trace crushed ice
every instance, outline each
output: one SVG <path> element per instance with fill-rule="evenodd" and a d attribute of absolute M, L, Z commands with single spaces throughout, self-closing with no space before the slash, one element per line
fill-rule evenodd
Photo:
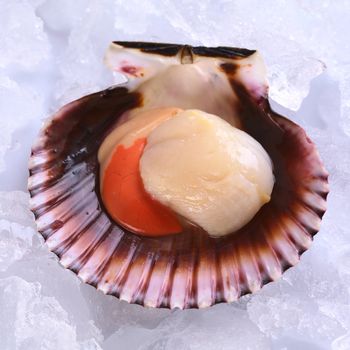
<path fill-rule="evenodd" d="M 2 349 L 86 349 L 91 350 L 132 349 L 317 349 L 348 350 L 350 346 L 350 242 L 348 223 L 350 208 L 350 73 L 350 46 L 348 38 L 350 15 L 350 3 L 346 1 L 245 1 L 195 2 L 166 0 L 158 3 L 154 1 L 70 0 L 16 0 L 0 3 L 0 187 L 0 272 L 0 336 Z M 63 104 L 81 95 L 107 87 L 113 83 L 113 78 L 102 64 L 103 51 L 112 39 L 184 42 L 196 44 L 241 46 L 260 49 L 268 67 L 272 102 L 277 110 L 304 126 L 318 146 L 330 175 L 329 209 L 311 249 L 303 255 L 300 264 L 286 272 L 280 281 L 265 286 L 262 291 L 230 305 L 218 305 L 206 310 L 175 311 L 146 309 L 107 297 L 79 281 L 74 274 L 61 268 L 56 259 L 46 248 L 36 231 L 26 192 L 27 161 L 32 143 L 43 119 Z"/>

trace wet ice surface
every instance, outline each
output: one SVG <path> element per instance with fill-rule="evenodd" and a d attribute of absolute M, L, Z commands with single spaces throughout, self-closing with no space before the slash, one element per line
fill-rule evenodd
<path fill-rule="evenodd" d="M 0 2 L 0 176 L 0 280 L 0 336 L 2 349 L 207 349 L 279 349 L 350 350 L 350 238 L 348 224 L 350 185 L 350 52 L 348 36 L 350 28 L 350 4 L 346 1 L 223 1 L 217 2 L 161 1 L 125 1 L 16 0 L 9 2 Z M 26 193 L 27 161 L 31 145 L 43 119 L 63 104 L 84 94 L 101 89 L 111 84 L 113 79 L 102 64 L 103 53 L 109 42 L 113 40 L 145 40 L 179 42 L 196 44 L 241 46 L 260 49 L 268 66 L 273 107 L 302 125 L 316 143 L 330 175 L 331 191 L 329 198 L 329 208 L 311 249 L 303 255 L 300 264 L 286 272 L 280 281 L 265 286 L 262 291 L 230 305 L 218 305 L 206 310 L 173 311 L 146 309 L 108 297 L 79 281 L 74 274 L 60 267 L 55 257 L 49 253 L 35 229 L 33 218 L 28 208 L 28 197 Z"/>

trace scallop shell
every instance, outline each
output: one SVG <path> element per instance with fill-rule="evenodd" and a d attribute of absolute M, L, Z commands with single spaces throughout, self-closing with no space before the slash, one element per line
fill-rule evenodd
<path fill-rule="evenodd" d="M 133 52 L 138 54 L 139 59 L 154 57 L 167 60 L 191 61 L 195 58 L 222 59 L 220 69 L 225 74 L 237 97 L 240 110 L 245 117 L 242 121 L 243 128 L 263 145 L 273 161 L 276 180 L 271 201 L 262 208 L 252 221 L 235 234 L 220 238 L 213 238 L 201 233 L 154 238 L 137 236 L 120 227 L 110 219 L 103 207 L 99 193 L 97 150 L 104 138 L 125 112 L 141 105 L 143 97 L 141 93 L 130 85 L 118 86 L 87 96 L 68 104 L 55 114 L 43 128 L 32 150 L 29 166 L 30 172 L 28 186 L 31 197 L 31 209 L 35 215 L 38 230 L 44 238 L 50 250 L 58 256 L 61 264 L 74 272 L 84 281 L 104 292 L 130 302 L 152 307 L 181 308 L 202 308 L 221 302 L 233 302 L 246 293 L 255 292 L 268 282 L 278 279 L 285 270 L 298 262 L 301 254 L 310 246 L 313 236 L 318 232 L 322 216 L 326 209 L 326 199 L 328 191 L 327 173 L 322 164 L 315 146 L 301 127 L 272 111 L 267 100 L 267 85 L 263 82 L 258 93 L 236 79 L 236 68 L 254 55 L 254 51 L 223 47 L 216 48 L 192 47 L 185 45 L 120 42 L 114 45 L 117 49 L 107 61 L 112 62 L 120 51 L 125 56 Z M 157 75 L 157 66 L 149 70 L 150 74 Z M 123 71 L 134 75 L 135 71 L 124 67 Z"/>

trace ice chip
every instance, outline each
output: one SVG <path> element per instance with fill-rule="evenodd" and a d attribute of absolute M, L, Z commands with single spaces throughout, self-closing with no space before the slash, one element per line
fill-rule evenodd
<path fill-rule="evenodd" d="M 24 349 L 28 350 L 45 349 L 50 350 L 61 349 L 84 350 L 100 350 L 99 340 L 101 340 L 100 336 L 92 337 L 82 335 L 78 330 L 71 317 L 70 312 L 64 309 L 57 299 L 52 296 L 46 296 L 43 291 L 43 286 L 38 282 L 27 282 L 22 278 L 15 276 L 0 279 L 0 306 L 1 310 L 0 335 L 2 342 L 1 346 L 5 349 Z"/>
<path fill-rule="evenodd" d="M 79 350 L 79 344 L 76 338 L 76 332 L 74 326 L 70 324 L 69 318 L 67 313 L 60 305 L 54 297 L 47 297 L 42 295 L 41 291 L 41 287 L 39 283 L 30 283 L 18 277 L 13 276 L 0 280 L 0 304 L 2 321 L 0 323 L 0 335 L 2 342 L 2 346 L 6 349 L 75 349 Z"/>
<path fill-rule="evenodd" d="M 85 341 L 84 340 L 81 344 L 80 342 L 80 350 L 103 350 L 101 346 L 99 344 L 95 339 L 90 339 Z"/>
<path fill-rule="evenodd" d="M 344 312 L 340 310 L 346 307 L 348 291 L 346 282 L 340 279 L 336 268 L 329 259 L 330 257 L 321 240 L 316 248 L 312 247 L 302 259 L 298 266 L 286 272 L 280 281 L 264 287 L 262 291 L 253 296 L 247 306 L 249 317 L 259 328 L 265 334 L 273 339 L 279 339 L 287 337 L 319 346 L 326 345 L 330 347 L 333 340 L 342 335 L 349 326 L 349 318 L 345 316 L 348 312 L 347 308 Z"/>
<path fill-rule="evenodd" d="M 69 33 L 83 15 L 86 9 L 86 1 L 82 0 L 71 1 L 69 0 L 60 0 L 59 2 L 54 0 L 48 0 L 44 2 L 38 7 L 37 12 L 46 25 L 52 30 L 57 32 L 66 34 Z"/>
<path fill-rule="evenodd" d="M 338 70 L 338 76 L 340 80 L 339 89 L 340 87 L 341 96 L 342 100 L 341 111 L 342 116 L 341 120 L 341 124 L 343 129 L 346 134 L 350 137 L 350 90 L 349 92 L 350 76 L 349 71 L 350 67 L 350 63 L 348 63 L 340 70 Z"/>
<path fill-rule="evenodd" d="M 12 192 L 0 192 L 0 220 L 5 220 L 11 223 L 16 223 L 22 226 L 28 226 L 35 229 L 34 217 L 33 213 L 29 209 L 29 194 L 21 191 L 14 191 Z"/>
<path fill-rule="evenodd" d="M 143 350 L 160 349 L 174 350 L 179 349 L 193 350 L 198 349 L 206 349 L 213 350 L 217 349 L 266 350 L 270 349 L 269 341 L 249 319 L 246 312 L 231 305 L 218 305 L 212 308 L 200 310 L 175 311 L 161 322 L 156 328 L 148 329 L 137 324 L 132 324 L 121 329 L 105 341 L 104 345 L 106 350 L 112 350 L 117 341 L 121 348 L 127 348 Z"/>
<path fill-rule="evenodd" d="M 20 260 L 30 249 L 32 242 L 32 238 L 35 232 L 32 228 L 26 228 L 22 226 L 15 223 L 11 223 L 4 220 L 0 220 L 0 234 L 1 238 L 0 243 L 0 271 L 4 271 L 12 264 L 16 261 Z"/>
<path fill-rule="evenodd" d="M 31 122 L 33 126 L 40 123 L 40 116 L 42 115 L 43 101 L 42 97 L 33 89 L 22 86 L 14 80 L 0 74 L 0 155 L 0 172 L 5 169 L 5 161 L 4 159 L 6 152 L 17 146 L 13 137 L 13 134 L 21 128 L 27 127 Z"/>
<path fill-rule="evenodd" d="M 0 64 L 0 68 L 4 68 L 11 64 L 15 64 L 26 69 L 31 70 L 37 67 L 37 65 L 48 58 L 50 50 L 50 44 L 47 36 L 44 30 L 42 21 L 35 13 L 35 7 L 27 1 L 21 1 L 15 0 L 10 2 L 4 1 L 0 2 L 0 21 L 1 25 L 0 38 L 1 47 Z"/>
<path fill-rule="evenodd" d="M 349 332 L 342 336 L 341 336 L 333 341 L 331 345 L 331 350 L 348 350 L 350 347 L 350 332 Z"/>
<path fill-rule="evenodd" d="M 98 2 L 90 2 L 88 6 L 84 6 L 83 10 L 79 7 L 79 3 L 75 4 L 74 10 L 75 16 L 74 23 L 68 37 L 68 44 L 64 49 L 64 56 L 59 65 L 60 77 L 57 82 L 55 94 L 59 106 L 90 93 L 102 90 L 112 85 L 113 80 L 107 69 L 103 64 L 103 58 L 105 49 L 114 38 L 110 30 L 113 25 L 113 11 L 109 6 L 105 6 Z M 65 3 L 68 12 L 72 10 L 70 4 Z"/>
<path fill-rule="evenodd" d="M 15 262 L 21 259 L 31 249 L 33 236 L 35 235 L 33 215 L 29 210 L 28 206 L 29 196 L 22 192 L 19 191 L 15 192 L 0 192 L 0 271 L 4 271 Z"/>
<path fill-rule="evenodd" d="M 301 57 L 296 55 L 280 56 L 277 62 L 268 67 L 268 77 L 270 85 L 269 92 L 270 98 L 285 107 L 295 111 L 298 110 L 304 98 L 308 95 L 311 81 L 325 70 L 325 64 L 319 60 L 307 57 Z"/>

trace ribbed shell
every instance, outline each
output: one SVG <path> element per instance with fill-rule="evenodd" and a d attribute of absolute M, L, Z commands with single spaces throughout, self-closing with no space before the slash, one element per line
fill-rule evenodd
<path fill-rule="evenodd" d="M 38 229 L 43 236 L 50 250 L 57 254 L 63 266 L 72 270 L 84 281 L 109 294 L 130 302 L 152 307 L 181 308 L 203 308 L 219 302 L 232 302 L 244 294 L 257 291 L 266 283 L 278 279 L 285 270 L 298 262 L 300 254 L 310 247 L 313 235 L 319 230 L 322 215 L 326 209 L 326 198 L 328 191 L 327 174 L 319 158 L 318 152 L 301 127 L 271 111 L 266 99 L 258 105 L 250 99 L 249 95 L 242 87 L 231 83 L 241 101 L 242 113 L 248 116 L 244 122 L 244 129 L 260 142 L 268 152 L 273 162 L 276 181 L 270 202 L 262 208 L 252 221 L 237 233 L 221 238 L 212 238 L 202 233 L 183 234 L 158 238 L 139 237 L 121 228 L 110 219 L 104 209 L 99 194 L 97 151 L 105 136 L 125 110 L 137 106 L 142 99 L 138 94 L 129 92 L 126 88 L 118 87 L 87 96 L 65 106 L 44 126 L 36 143 L 33 147 L 29 165 L 30 173 L 28 185 L 31 196 L 31 208 L 35 215 Z"/>

